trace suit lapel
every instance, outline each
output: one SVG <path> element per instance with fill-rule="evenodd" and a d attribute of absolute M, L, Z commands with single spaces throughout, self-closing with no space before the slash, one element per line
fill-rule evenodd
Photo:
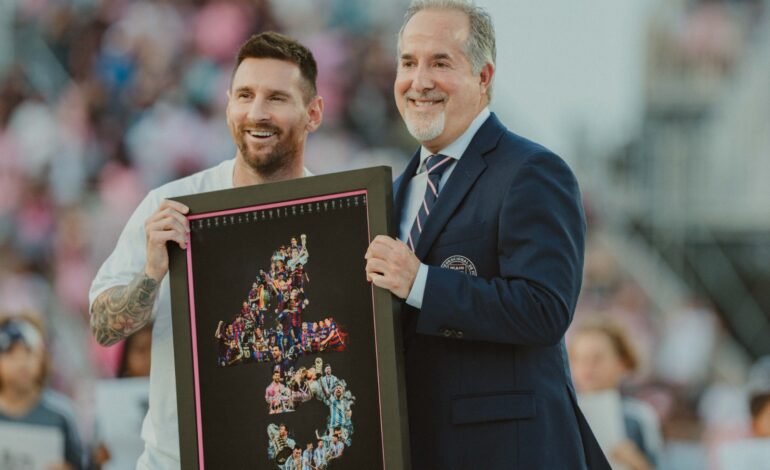
<path fill-rule="evenodd" d="M 439 234 L 475 182 L 487 166 L 482 156 L 495 148 L 502 133 L 505 129 L 493 113 L 485 122 L 476 134 L 456 165 L 440 194 L 426 222 L 417 244 L 415 252 L 419 259 L 423 260 Z M 413 175 L 416 165 L 412 172 Z"/>

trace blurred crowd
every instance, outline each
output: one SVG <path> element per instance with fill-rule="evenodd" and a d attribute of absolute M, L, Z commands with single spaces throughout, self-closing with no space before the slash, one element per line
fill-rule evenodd
<path fill-rule="evenodd" d="M 395 70 L 395 37 L 405 3 L 347 2 L 340 1 L 184 0 L 145 1 L 125 0 L 20 0 L 2 3 L 0 40 L 11 53 L 0 62 L 0 312 L 13 315 L 28 311 L 46 326 L 51 364 L 48 385 L 72 399 L 85 447 L 95 447 L 94 384 L 98 379 L 118 376 L 123 347 L 103 348 L 94 342 L 88 328 L 88 289 L 97 269 L 112 249 L 122 226 L 148 189 L 235 156 L 223 110 L 236 50 L 250 34 L 273 29 L 297 37 L 313 51 L 319 66 L 319 92 L 326 102 L 322 130 L 311 137 L 307 153 L 307 167 L 316 174 L 387 163 L 397 172 L 404 166 L 413 145 L 398 117 L 391 94 Z"/>
<path fill-rule="evenodd" d="M 139 364 L 131 363 L 124 345 L 103 349 L 91 337 L 88 325 L 88 288 L 100 263 L 106 258 L 127 218 L 148 189 L 232 157 L 234 151 L 224 119 L 225 95 L 237 46 L 251 34 L 271 28 L 296 37 L 311 48 L 319 64 L 319 92 L 326 102 L 322 129 L 308 139 L 307 166 L 317 174 L 386 163 L 398 175 L 414 147 L 395 109 L 391 91 L 395 73 L 395 37 L 406 1 L 389 2 L 329 0 L 13 0 L 6 4 L 0 39 L 12 44 L 11 60 L 0 64 L 0 314 L 15 316 L 23 312 L 39 322 L 50 362 L 46 386 L 70 398 L 83 453 L 96 462 L 106 462 L 111 452 L 99 443 L 93 399 L 95 380 L 144 374 L 149 347 L 140 343 Z M 652 468 L 690 469 L 719 468 L 719 447 L 757 433 L 751 422 L 769 406 L 756 404 L 756 397 L 770 394 L 767 361 L 751 368 L 753 360 L 732 340 L 713 307 L 697 299 L 674 311 L 661 311 L 650 301 L 655 292 L 646 292 L 624 271 L 622 262 L 595 236 L 588 248 L 583 292 L 574 324 L 567 338 L 579 393 L 613 389 L 645 410 L 643 419 L 632 451 L 620 449 L 629 468 L 641 468 L 639 456 Z M 710 70 L 726 71 L 738 55 L 740 38 L 716 2 L 696 2 L 704 5 L 693 10 L 676 38 L 679 63 L 691 59 Z M 591 386 L 591 375 L 575 357 L 580 354 L 599 361 L 604 353 L 613 373 L 601 386 Z M 0 358 L 8 357 L 14 345 L 34 346 L 33 334 L 19 328 L 5 349 L 0 343 Z M 621 353 L 610 333 L 596 326 L 597 320 L 627 339 L 629 354 Z M 0 385 L 6 370 L 0 361 Z"/>
<path fill-rule="evenodd" d="M 281 30 L 302 40 L 314 51 L 319 65 L 319 91 L 326 101 L 322 131 L 312 136 L 307 161 L 310 171 L 322 173 L 377 164 L 391 164 L 396 172 L 405 164 L 411 144 L 397 116 L 391 93 L 395 69 L 395 32 L 402 8 L 333 1 L 307 2 L 298 0 L 282 2 L 227 0 L 107 1 L 25 1 L 17 1 L 9 35 L 13 39 L 15 60 L 0 72 L 0 230 L 0 306 L 3 310 L 47 312 L 57 348 L 54 384 L 69 393 L 80 376 L 113 374 L 118 354 L 93 345 L 87 331 L 87 291 L 96 270 L 111 249 L 123 224 L 148 189 L 232 157 L 235 151 L 225 123 L 224 108 L 235 50 L 250 34 L 267 29 Z"/>
<path fill-rule="evenodd" d="M 715 309 L 705 301 L 696 298 L 664 311 L 651 300 L 654 293 L 645 292 L 623 267 L 623 262 L 613 255 L 603 237 L 593 236 L 587 249 L 583 288 L 573 324 L 567 334 L 567 343 L 575 386 L 581 398 L 596 396 L 596 392 L 614 392 L 618 397 L 600 397 L 604 417 L 613 411 L 607 404 L 619 398 L 627 439 L 639 438 L 635 445 L 650 466 L 634 465 L 636 455 L 621 446 L 616 450 L 628 469 L 660 468 L 673 470 L 766 468 L 767 460 L 759 466 L 725 465 L 724 449 L 736 443 L 757 437 L 764 439 L 765 458 L 770 450 L 770 427 L 759 431 L 757 425 L 770 417 L 770 357 L 753 360 L 732 336 Z M 636 415 L 643 425 L 629 425 L 629 414 Z M 599 421 L 594 430 L 598 435 L 607 423 Z M 593 425 L 589 411 L 590 401 L 585 411 Z"/>

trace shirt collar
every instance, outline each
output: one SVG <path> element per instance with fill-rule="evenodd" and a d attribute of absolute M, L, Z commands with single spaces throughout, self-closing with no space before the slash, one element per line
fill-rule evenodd
<path fill-rule="evenodd" d="M 234 178 L 235 162 L 237 157 L 231 159 L 224 162 L 223 164 L 226 171 L 221 174 L 226 175 L 230 175 L 223 180 L 224 189 L 230 189 L 235 187 L 234 182 Z M 303 166 L 303 177 L 315 176 L 308 168 Z"/>
<path fill-rule="evenodd" d="M 460 159 L 465 152 L 472 139 L 483 124 L 491 114 L 488 107 L 484 107 L 476 117 L 470 124 L 463 134 L 445 148 L 440 150 L 438 154 L 449 156 L 455 159 L 456 161 Z M 426 159 L 434 153 L 422 146 L 420 150 L 420 164 L 418 168 L 418 173 L 424 171 L 424 164 Z"/>

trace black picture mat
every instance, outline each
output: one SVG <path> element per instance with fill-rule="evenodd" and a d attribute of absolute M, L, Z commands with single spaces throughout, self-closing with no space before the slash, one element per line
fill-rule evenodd
<path fill-rule="evenodd" d="M 247 224 L 237 224 L 216 230 L 192 230 L 192 250 L 195 290 L 204 456 L 207 468 L 266 468 L 267 436 L 264 418 L 268 414 L 263 392 L 269 381 L 270 365 L 250 363 L 221 368 L 216 365 L 216 345 L 214 331 L 219 320 L 229 321 L 245 298 L 253 278 L 259 269 L 268 268 L 271 252 L 303 232 L 307 235 L 310 257 L 305 269 L 310 279 L 305 288 L 310 302 L 305 321 L 331 316 L 350 334 L 346 352 L 328 352 L 319 356 L 332 365 L 334 375 L 348 382 L 348 388 L 356 397 L 353 413 L 355 430 L 350 448 L 329 468 L 376 468 L 375 463 L 385 461 L 385 468 L 408 468 L 408 443 L 400 341 L 392 296 L 386 291 L 372 287 L 365 281 L 363 254 L 369 242 L 367 234 L 392 234 L 390 168 L 380 167 L 177 198 L 191 209 L 191 215 L 365 189 L 367 205 L 363 207 L 274 219 L 260 231 L 262 239 L 244 252 L 242 239 L 251 237 Z M 171 263 L 172 296 L 182 468 L 199 468 L 192 358 L 192 346 L 188 307 L 186 252 L 172 246 Z M 296 412 L 269 416 L 270 422 L 283 422 L 293 431 L 298 445 L 304 447 L 309 438 L 306 434 L 315 430 L 324 431 L 328 409 L 321 401 L 313 400 L 299 406 Z M 254 432 L 223 439 L 232 427 L 248 427 L 254 422 L 259 423 Z M 299 358 L 297 367 L 308 366 L 318 354 Z M 375 364 L 374 331 L 376 327 L 378 368 L 360 365 Z M 221 315 L 213 313 L 220 302 L 230 302 Z M 342 311 L 364 309 L 365 314 L 353 316 Z M 195 249 L 207 243 L 215 249 Z M 375 314 L 372 324 L 372 292 Z M 225 254 L 216 255 L 218 245 Z M 378 383 L 381 411 L 377 402 Z M 216 284 L 216 289 L 201 287 Z"/>
<path fill-rule="evenodd" d="M 339 466 L 350 464 L 358 469 L 369 461 L 381 461 L 380 424 L 374 339 L 371 287 L 365 278 L 363 254 L 368 246 L 366 206 L 362 205 L 288 216 L 280 208 L 273 212 L 284 216 L 267 221 L 248 222 L 193 231 L 191 235 L 193 247 L 193 272 L 196 285 L 206 286 L 196 298 L 196 308 L 202 421 L 207 424 L 203 433 L 206 467 L 236 468 L 244 462 L 267 463 L 268 438 L 266 424 L 251 430 L 253 423 L 263 422 L 269 408 L 264 398 L 265 387 L 271 382 L 272 363 L 251 363 L 220 367 L 216 363 L 219 347 L 213 336 L 219 321 L 231 322 L 233 315 L 226 312 L 239 312 L 259 268 L 268 271 L 272 254 L 280 245 L 288 245 L 290 238 L 307 234 L 310 255 L 305 271 L 310 280 L 305 283 L 305 293 L 310 302 L 303 314 L 303 321 L 317 321 L 330 316 L 348 333 L 347 351 L 318 353 L 300 358 L 295 366 L 312 366 L 315 356 L 332 365 L 334 376 L 346 380 L 348 389 L 357 398 L 353 408 L 355 428 L 351 447 L 347 448 Z M 328 408 L 317 399 L 298 405 L 296 412 L 271 415 L 268 420 L 276 424 L 284 423 L 304 450 L 306 442 L 316 443 L 314 431 L 325 432 Z M 221 253 L 220 246 L 230 246 L 225 256 Z"/>

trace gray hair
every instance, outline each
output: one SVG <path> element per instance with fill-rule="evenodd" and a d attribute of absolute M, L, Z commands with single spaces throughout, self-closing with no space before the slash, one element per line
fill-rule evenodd
<path fill-rule="evenodd" d="M 495 33 L 491 17 L 485 9 L 474 4 L 468 0 L 413 0 L 405 14 L 403 23 L 398 34 L 398 49 L 400 54 L 402 37 L 405 28 L 410 19 L 420 11 L 430 9 L 441 9 L 458 11 L 464 13 L 469 20 L 469 34 L 465 44 L 465 55 L 471 65 L 474 74 L 478 74 L 487 62 L 495 66 L 496 52 Z M 491 100 L 491 83 L 487 93 Z"/>

